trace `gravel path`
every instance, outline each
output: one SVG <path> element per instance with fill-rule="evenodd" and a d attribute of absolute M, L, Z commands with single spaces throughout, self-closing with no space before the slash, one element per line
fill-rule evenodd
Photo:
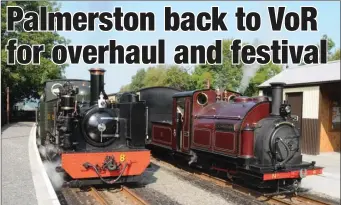
<path fill-rule="evenodd" d="M 218 186 L 213 183 L 198 178 L 184 171 L 175 168 L 160 166 L 156 161 L 152 161 L 152 166 L 144 173 L 142 183 L 145 187 L 134 189 L 143 197 L 152 204 L 160 204 L 165 205 L 169 204 L 194 205 L 212 205 L 253 204 L 263 204 L 250 197 L 236 193 L 234 191 Z"/>

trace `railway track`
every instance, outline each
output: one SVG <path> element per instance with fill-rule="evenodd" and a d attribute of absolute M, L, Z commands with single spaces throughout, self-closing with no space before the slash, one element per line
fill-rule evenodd
<path fill-rule="evenodd" d="M 108 205 L 110 204 L 108 199 L 96 189 L 94 187 L 90 187 L 90 192 L 89 190 L 90 196 L 91 194 L 93 198 L 101 205 Z"/>
<path fill-rule="evenodd" d="M 132 190 L 128 188 L 125 186 L 121 186 L 121 190 L 123 194 L 124 193 L 125 195 L 133 200 L 140 205 L 149 205 L 149 203 L 148 203 L 138 195 Z"/>
<path fill-rule="evenodd" d="M 299 205 L 303 204 L 314 205 L 329 205 L 340 204 L 332 201 L 328 201 L 325 199 L 321 199 L 317 197 L 306 195 L 299 194 L 295 196 L 290 196 L 290 197 L 282 195 L 280 196 L 274 196 L 270 197 L 264 196 L 264 194 L 256 191 L 237 184 L 235 184 L 227 180 L 219 178 L 197 170 L 177 164 L 177 165 L 167 162 L 153 156 L 151 159 L 152 162 L 160 166 L 165 166 L 182 170 L 188 172 L 197 177 L 203 180 L 209 181 L 214 183 L 222 187 L 228 188 L 240 193 L 244 195 L 252 196 L 257 199 L 257 200 L 266 204 L 277 205 Z"/>
<path fill-rule="evenodd" d="M 276 199 L 278 203 L 279 202 L 283 204 L 290 205 L 295 204 L 306 204 L 323 205 L 328 205 L 333 203 L 331 203 L 325 202 L 319 199 L 315 199 L 310 196 L 311 197 L 300 195 L 293 197 L 289 199 L 282 199 L 279 197 L 274 198 L 275 201 Z"/>
<path fill-rule="evenodd" d="M 94 187 L 90 187 L 84 190 L 76 188 L 68 188 L 63 190 L 62 192 L 64 200 L 60 202 L 63 205 L 113 205 L 111 204 L 120 205 L 118 204 L 127 205 L 150 205 L 131 189 L 125 186 L 120 187 L 115 189 L 111 189 L 105 188 L 99 189 Z"/>

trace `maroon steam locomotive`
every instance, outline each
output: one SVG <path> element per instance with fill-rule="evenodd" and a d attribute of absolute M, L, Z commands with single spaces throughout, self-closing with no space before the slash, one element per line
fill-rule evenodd
<path fill-rule="evenodd" d="M 282 101 L 284 83 L 273 83 L 271 102 L 267 96 L 249 97 L 242 96 L 238 92 L 226 91 L 221 94 L 211 89 L 181 92 L 173 88 L 159 87 L 145 88 L 136 93 L 142 101 L 146 101 L 148 108 L 147 144 L 152 149 L 160 148 L 183 157 L 188 160 L 189 165 L 194 165 L 226 173 L 231 180 L 240 179 L 259 188 L 277 188 L 276 193 L 290 193 L 297 192 L 301 179 L 309 175 L 315 175 L 322 174 L 322 167 L 316 167 L 314 161 L 309 163 L 302 161 L 300 145 L 300 135 L 291 116 L 291 106 Z"/>

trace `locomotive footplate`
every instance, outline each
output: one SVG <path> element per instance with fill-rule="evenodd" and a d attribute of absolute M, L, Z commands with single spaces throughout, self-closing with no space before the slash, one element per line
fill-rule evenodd
<path fill-rule="evenodd" d="M 277 180 L 282 179 L 301 179 L 306 177 L 307 176 L 315 175 L 319 175 L 323 173 L 323 167 L 315 166 L 315 162 L 307 163 L 309 162 L 303 162 L 300 164 L 290 165 L 286 165 L 285 168 L 278 169 L 274 169 L 274 167 L 272 166 L 264 166 L 250 165 L 249 170 L 243 170 L 243 173 L 250 175 L 255 176 L 263 181 Z M 240 166 L 239 169 L 241 169 Z"/>
<path fill-rule="evenodd" d="M 250 171 L 262 174 L 272 172 L 279 172 L 296 171 L 302 169 L 323 169 L 323 167 L 321 167 L 315 166 L 315 162 L 314 161 L 312 162 L 303 162 L 299 164 L 286 164 L 285 167 L 276 169 L 275 170 L 273 165 L 266 166 L 250 165 Z"/>

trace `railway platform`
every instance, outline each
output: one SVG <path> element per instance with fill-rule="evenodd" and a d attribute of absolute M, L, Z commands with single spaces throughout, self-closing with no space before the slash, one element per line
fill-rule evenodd
<path fill-rule="evenodd" d="M 55 192 L 42 163 L 36 144 L 35 137 L 36 130 L 33 122 L 20 122 L 3 126 L 1 130 L 1 161 L 2 177 L 1 204 L 12 205 L 22 204 L 29 205 L 60 205 Z"/>
<path fill-rule="evenodd" d="M 340 200 L 340 153 L 336 152 L 332 152 L 328 153 L 322 153 L 319 155 L 314 156 L 312 155 L 303 155 L 303 161 L 316 161 L 316 165 L 324 167 L 323 174 L 315 176 L 310 176 L 302 180 L 302 187 L 311 189 L 311 192 L 315 194 L 329 198 L 330 197 Z"/>

